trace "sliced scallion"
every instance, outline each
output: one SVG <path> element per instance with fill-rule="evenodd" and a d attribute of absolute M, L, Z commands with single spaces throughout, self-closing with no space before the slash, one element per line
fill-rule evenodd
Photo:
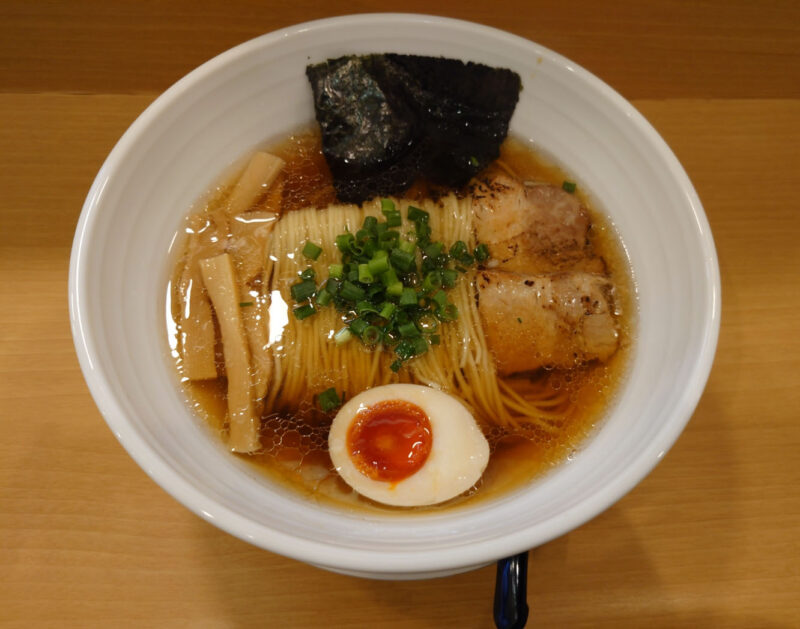
<path fill-rule="evenodd" d="M 382 335 L 380 328 L 374 325 L 369 325 L 363 332 L 361 336 L 364 343 L 368 345 L 373 345 L 377 344 L 380 340 Z"/>
<path fill-rule="evenodd" d="M 331 264 L 328 268 L 329 278 L 341 279 L 343 276 L 344 268 L 342 264 Z"/>
<path fill-rule="evenodd" d="M 489 248 L 485 243 L 481 243 L 476 246 L 473 253 L 474 257 L 477 262 L 481 263 L 485 261 L 489 258 Z"/>
<path fill-rule="evenodd" d="M 334 338 L 336 344 L 341 345 L 347 342 L 352 339 L 352 334 L 349 328 L 344 327 L 335 333 Z"/>
<path fill-rule="evenodd" d="M 401 294 L 399 303 L 400 307 L 407 306 L 417 305 L 418 299 L 416 292 L 413 288 L 408 287 L 404 287 Z"/>
<path fill-rule="evenodd" d="M 294 309 L 293 310 L 293 314 L 298 320 L 302 320 L 307 318 L 317 313 L 317 310 L 312 306 L 307 304 Z"/>
<path fill-rule="evenodd" d="M 316 291 L 316 286 L 314 280 L 308 279 L 295 284 L 291 286 L 290 291 L 292 297 L 295 302 L 301 302 L 313 296 Z"/>
<path fill-rule="evenodd" d="M 403 338 L 411 338 L 418 337 L 421 335 L 420 331 L 417 327 L 414 322 L 408 322 L 397 327 L 397 330 Z"/>
<path fill-rule="evenodd" d="M 341 406 L 342 402 L 334 387 L 332 387 L 320 393 L 317 397 L 317 402 L 320 409 L 324 412 L 329 412 Z"/>
<path fill-rule="evenodd" d="M 349 280 L 345 280 L 342 285 L 339 292 L 340 297 L 346 300 L 356 302 L 362 300 L 365 295 L 364 289 L 358 286 Z"/>
<path fill-rule="evenodd" d="M 429 213 L 417 207 L 409 205 L 408 207 L 407 214 L 408 220 L 413 222 L 416 221 L 429 221 Z"/>
<path fill-rule="evenodd" d="M 322 248 L 311 241 L 307 241 L 302 251 L 303 255 L 308 258 L 313 260 L 317 260 L 319 256 L 322 252 Z"/>
<path fill-rule="evenodd" d="M 375 281 L 374 277 L 369 268 L 369 264 L 359 264 L 358 269 L 358 281 L 362 283 L 369 284 Z"/>
<path fill-rule="evenodd" d="M 392 265 L 401 271 L 408 272 L 414 268 L 416 261 L 414 254 L 398 248 L 399 249 L 393 249 L 389 255 L 389 259 Z"/>

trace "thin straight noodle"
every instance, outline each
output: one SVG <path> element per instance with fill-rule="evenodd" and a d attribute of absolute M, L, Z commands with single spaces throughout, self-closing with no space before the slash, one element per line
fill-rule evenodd
<path fill-rule="evenodd" d="M 354 339 L 342 345 L 336 345 L 332 336 L 346 324 L 341 314 L 331 307 L 319 308 L 316 315 L 300 321 L 290 314 L 281 339 L 269 348 L 273 355 L 275 381 L 271 385 L 264 409 L 268 414 L 289 411 L 295 413 L 310 409 L 317 394 L 331 386 L 348 397 L 368 388 L 392 382 L 407 381 L 422 383 L 458 395 L 482 423 L 510 428 L 530 423 L 550 433 L 554 428 L 552 422 L 554 405 L 552 392 L 543 389 L 541 396 L 521 396 L 498 378 L 477 308 L 474 271 L 468 271 L 448 294 L 460 313 L 457 320 L 439 324 L 440 344 L 412 361 L 397 374 L 388 369 L 393 357 L 390 351 L 371 350 Z M 265 270 L 265 292 L 279 291 L 284 301 L 294 307 L 290 292 L 291 285 L 298 281 L 298 274 L 309 266 L 315 270 L 318 283 L 327 277 L 329 263 L 339 263 L 341 256 L 335 245 L 336 236 L 346 231 L 356 233 L 367 215 L 381 218 L 380 201 L 374 200 L 361 207 L 336 205 L 320 210 L 310 208 L 286 213 L 275 225 Z M 414 227 L 406 220 L 409 204 L 420 207 L 429 213 L 432 238 L 448 245 L 462 239 L 471 251 L 476 245 L 469 200 L 450 195 L 435 202 L 392 199 L 403 218 L 400 234 L 407 234 Z M 305 259 L 301 250 L 308 240 L 323 248 L 317 260 Z"/>

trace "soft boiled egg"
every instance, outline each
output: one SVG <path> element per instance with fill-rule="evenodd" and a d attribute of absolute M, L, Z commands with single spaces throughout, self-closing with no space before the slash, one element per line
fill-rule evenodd
<path fill-rule="evenodd" d="M 471 413 L 457 398 L 430 387 L 410 384 L 390 384 L 369 389 L 355 396 L 340 409 L 332 424 L 329 435 L 329 453 L 334 466 L 343 479 L 360 494 L 375 501 L 394 506 L 417 506 L 434 504 L 453 498 L 473 486 L 481 476 L 489 460 L 489 445 Z"/>

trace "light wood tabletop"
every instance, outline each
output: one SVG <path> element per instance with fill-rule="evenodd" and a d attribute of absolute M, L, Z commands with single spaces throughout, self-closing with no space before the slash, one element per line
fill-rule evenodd
<path fill-rule="evenodd" d="M 471 20 L 510 31 L 563 53 L 613 86 L 648 118 L 680 158 L 702 199 L 716 240 L 723 284 L 722 326 L 717 355 L 707 388 L 689 425 L 663 462 L 633 491 L 593 521 L 531 552 L 528 590 L 532 627 L 800 627 L 800 45 L 800 4 L 793 0 L 564 2 L 376 2 L 135 1 L 88 0 L 69 3 L 5 0 L 0 7 L 0 456 L 0 625 L 20 627 L 490 627 L 494 567 L 433 581 L 379 582 L 335 575 L 250 546 L 198 518 L 162 491 L 128 456 L 105 425 L 83 381 L 71 340 L 67 304 L 67 273 L 71 242 L 83 200 L 101 163 L 125 129 L 157 95 L 189 70 L 229 47 L 263 33 L 309 19 L 370 11 L 428 12 Z"/>

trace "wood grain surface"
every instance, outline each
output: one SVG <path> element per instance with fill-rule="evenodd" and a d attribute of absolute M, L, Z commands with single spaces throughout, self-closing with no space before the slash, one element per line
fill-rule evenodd
<path fill-rule="evenodd" d="M 723 313 L 719 349 L 707 388 L 687 429 L 658 468 L 624 499 L 586 525 L 532 552 L 529 579 L 530 627 L 800 627 L 800 204 L 797 194 L 800 154 L 800 4 L 793 2 L 656 1 L 526 3 L 444 2 L 435 8 L 423 2 L 187 2 L 6 2 L 0 5 L 0 499 L 0 626 L 24 627 L 490 627 L 494 568 L 423 582 L 376 582 L 334 575 L 250 546 L 203 522 L 168 496 L 128 457 L 103 422 L 82 379 L 70 336 L 67 306 L 67 273 L 70 245 L 82 202 L 102 161 L 127 126 L 168 85 L 209 57 L 250 37 L 303 20 L 347 13 L 391 10 L 433 12 L 501 27 L 549 46 L 589 68 L 631 100 L 664 136 L 688 171 L 705 206 L 717 244 L 723 281 Z"/>

